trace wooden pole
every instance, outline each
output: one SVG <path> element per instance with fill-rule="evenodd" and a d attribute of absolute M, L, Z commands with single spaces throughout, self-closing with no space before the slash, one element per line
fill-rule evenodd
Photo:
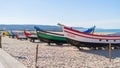
<path fill-rule="evenodd" d="M 38 56 L 38 45 L 37 43 L 36 52 L 35 63 L 35 68 L 37 68 L 37 64 Z"/>
<path fill-rule="evenodd" d="M 109 44 L 109 60 L 111 63 L 112 55 L 112 46 L 110 42 Z"/>
<path fill-rule="evenodd" d="M 0 35 L 0 48 L 2 48 L 1 41 L 2 39 Z"/>

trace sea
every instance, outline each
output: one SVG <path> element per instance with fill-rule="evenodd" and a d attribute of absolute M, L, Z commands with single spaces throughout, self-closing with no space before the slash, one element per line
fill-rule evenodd
<path fill-rule="evenodd" d="M 95 32 L 111 32 L 116 33 L 120 33 L 120 29 L 95 29 Z"/>

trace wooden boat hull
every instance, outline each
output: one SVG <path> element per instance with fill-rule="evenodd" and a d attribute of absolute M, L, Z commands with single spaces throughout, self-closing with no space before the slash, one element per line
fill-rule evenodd
<path fill-rule="evenodd" d="M 30 39 L 30 42 L 35 42 L 35 40 L 38 40 L 37 34 L 36 36 L 32 36 L 26 37 Z"/>
<path fill-rule="evenodd" d="M 34 37 L 30 36 L 27 38 L 32 39 L 38 39 L 38 37 Z"/>
<path fill-rule="evenodd" d="M 67 43 L 67 41 L 63 34 L 58 34 L 50 32 L 45 31 L 40 29 L 39 27 L 35 26 L 34 28 L 36 29 L 38 38 L 42 41 L 49 43 L 53 43 L 60 44 Z M 87 34 L 94 32 L 94 30 L 95 26 L 85 31 L 83 31 Z"/>
<path fill-rule="evenodd" d="M 83 42 L 78 41 L 70 39 L 67 38 L 67 41 L 74 46 L 83 47 L 108 47 L 108 44 L 106 43 L 100 43 L 102 44 L 98 43 L 95 43 Z M 114 46 L 120 46 L 120 44 L 111 44 Z"/>
<path fill-rule="evenodd" d="M 15 33 L 11 31 L 11 33 L 10 31 L 8 37 L 9 35 L 9 39 L 10 37 L 15 38 L 16 34 Z"/>
<path fill-rule="evenodd" d="M 31 33 L 29 33 L 24 30 L 24 35 L 31 40 L 29 41 L 32 42 L 36 42 L 34 41 L 39 39 L 38 38 L 36 34 L 34 35 Z"/>
<path fill-rule="evenodd" d="M 18 39 L 22 40 L 23 39 L 27 40 L 27 37 L 26 36 L 17 34 L 16 37 Z"/>
<path fill-rule="evenodd" d="M 41 42 L 42 41 L 47 43 L 51 43 L 62 44 L 67 43 L 66 38 L 58 36 L 52 35 L 45 33 L 41 32 L 37 32 L 37 35 Z"/>
<path fill-rule="evenodd" d="M 79 48 L 80 47 L 108 47 L 106 46 L 110 44 L 109 43 L 113 45 L 114 47 L 119 46 L 120 46 L 120 36 L 112 36 L 100 35 L 90 34 L 86 34 L 83 32 L 78 31 L 70 28 L 68 27 L 63 27 L 64 35 L 67 39 L 69 43 Z"/>

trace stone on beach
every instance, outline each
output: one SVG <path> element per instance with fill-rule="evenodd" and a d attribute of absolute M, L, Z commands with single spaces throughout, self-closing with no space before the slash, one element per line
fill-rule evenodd
<path fill-rule="evenodd" d="M 2 37 L 2 43 L 3 49 L 15 58 L 21 62 L 29 68 L 34 68 L 35 60 L 35 55 L 36 51 L 35 53 L 36 46 L 37 44 L 39 45 L 38 56 L 38 62 L 37 64 L 39 68 L 120 68 L 120 50 L 113 50 L 113 54 L 112 52 L 113 57 L 112 62 L 109 62 L 108 54 L 108 50 L 83 50 L 79 51 L 78 49 L 73 46 L 54 46 L 56 45 L 52 46 L 48 46 L 46 43 L 32 43 L 27 40 L 19 40 L 6 37 Z"/>

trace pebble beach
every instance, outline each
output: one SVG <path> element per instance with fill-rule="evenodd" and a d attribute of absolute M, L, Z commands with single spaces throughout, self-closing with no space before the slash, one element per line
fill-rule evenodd
<path fill-rule="evenodd" d="M 118 49 L 112 50 L 112 59 L 110 63 L 109 58 L 109 54 L 108 50 L 87 50 L 87 49 L 79 51 L 76 47 L 68 45 L 64 45 L 62 46 L 58 45 L 54 45 L 54 44 L 50 46 L 47 46 L 49 45 L 45 43 L 41 43 L 38 41 L 35 43 L 33 43 L 28 40 L 19 40 L 10 38 L 6 36 L 4 37 L 2 37 L 2 49 L 3 49 L 9 54 L 20 62 L 22 63 L 29 68 L 35 68 L 35 66 L 36 46 L 39 45 L 38 50 L 38 59 L 37 64 L 38 68 L 120 68 L 120 50 Z"/>

